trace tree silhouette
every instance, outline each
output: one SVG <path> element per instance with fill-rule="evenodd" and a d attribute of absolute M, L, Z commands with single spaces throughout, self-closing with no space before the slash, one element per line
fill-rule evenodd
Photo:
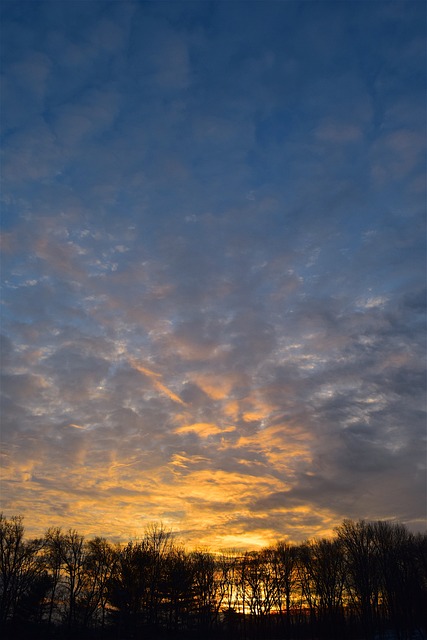
<path fill-rule="evenodd" d="M 0 513 L 0 622 L 3 626 L 7 621 L 18 617 L 22 618 L 25 611 L 33 610 L 35 606 L 39 605 L 44 596 L 43 587 L 46 591 L 49 586 L 46 573 L 43 566 L 39 560 L 38 554 L 43 545 L 43 540 L 36 540 L 28 541 L 24 540 L 24 529 L 22 516 L 13 516 L 9 519 Z"/>
<path fill-rule="evenodd" d="M 392 635 L 400 640 L 426 639 L 427 565 L 427 534 L 412 535 L 403 525 L 382 521 L 374 522 L 343 520 L 332 539 L 314 539 L 296 546 L 280 541 L 273 546 L 256 551 L 212 553 L 207 550 L 188 551 L 176 543 L 171 532 L 159 524 L 150 525 L 141 539 L 118 547 L 99 537 L 87 540 L 75 530 L 48 529 L 43 539 L 25 540 L 22 517 L 0 515 L 0 623 L 4 638 L 92 637 L 97 640 L 127 640 L 133 638 L 172 639 L 295 640 L 317 639 L 330 640 L 384 640 Z"/>

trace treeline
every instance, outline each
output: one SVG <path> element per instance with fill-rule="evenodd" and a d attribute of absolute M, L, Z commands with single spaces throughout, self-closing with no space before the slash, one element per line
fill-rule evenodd
<path fill-rule="evenodd" d="M 427 534 L 411 534 L 403 525 L 380 521 L 373 522 L 345 520 L 336 530 L 334 538 L 310 540 L 298 546 L 281 541 L 259 551 L 213 553 L 205 550 L 187 551 L 162 524 L 149 526 L 142 538 L 121 546 L 112 544 L 103 538 L 86 539 L 75 530 L 48 529 L 42 539 L 26 539 L 22 517 L 0 515 L 0 618 L 2 638 L 94 638 L 114 640 L 176 638 L 287 640 L 404 639 L 426 638 L 427 620 Z"/>

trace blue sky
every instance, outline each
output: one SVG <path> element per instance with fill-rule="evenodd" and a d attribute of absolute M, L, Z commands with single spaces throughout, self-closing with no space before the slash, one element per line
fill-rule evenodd
<path fill-rule="evenodd" d="M 426 526 L 425 328 L 426 276 L 425 181 L 425 2 L 302 2 L 135 2 L 120 1 L 2 2 L 2 314 L 1 506 L 6 514 L 23 514 L 30 531 L 38 532 L 52 524 L 121 540 L 138 534 L 148 522 L 161 520 L 189 541 L 214 547 L 263 545 L 280 538 L 297 541 L 313 535 L 325 535 L 344 518 L 397 519 L 416 531 Z"/>

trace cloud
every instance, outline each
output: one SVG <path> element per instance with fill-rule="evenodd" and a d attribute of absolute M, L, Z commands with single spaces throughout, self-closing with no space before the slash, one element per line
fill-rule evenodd
<path fill-rule="evenodd" d="M 196 424 L 186 425 L 175 430 L 175 432 L 179 434 L 194 433 L 202 438 L 206 438 L 215 435 L 227 433 L 235 430 L 234 426 L 227 427 L 223 429 L 214 424 L 206 423 L 194 423 Z"/>
<path fill-rule="evenodd" d="M 243 15 L 239 3 L 190 6 L 166 3 L 43 3 L 25 13 L 16 2 L 6 10 L 4 73 L 6 130 L 3 169 L 2 453 L 2 509 L 25 514 L 28 526 L 39 533 L 52 523 L 119 540 L 138 535 L 148 521 L 164 520 L 191 543 L 221 547 L 269 544 L 280 537 L 297 541 L 312 535 L 327 535 L 343 517 L 394 517 L 418 529 L 425 511 L 424 438 L 425 424 L 425 226 L 423 184 L 424 95 L 417 6 L 380 5 L 298 8 L 291 3 L 249 4 Z"/>
<path fill-rule="evenodd" d="M 185 402 L 176 394 L 173 392 L 165 385 L 158 380 L 159 375 L 141 366 L 132 358 L 130 358 L 129 362 L 133 368 L 152 379 L 155 388 L 166 395 L 172 400 L 176 402 L 185 406 Z"/>

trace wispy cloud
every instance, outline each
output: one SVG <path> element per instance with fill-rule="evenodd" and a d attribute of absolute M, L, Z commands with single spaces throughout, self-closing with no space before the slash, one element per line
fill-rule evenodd
<path fill-rule="evenodd" d="M 185 403 L 178 395 L 174 393 L 165 385 L 158 379 L 160 375 L 138 364 L 136 360 L 132 358 L 129 358 L 129 362 L 132 367 L 144 375 L 149 377 L 152 381 L 156 389 L 163 393 L 167 396 L 172 400 L 180 404 L 185 405 Z"/>

